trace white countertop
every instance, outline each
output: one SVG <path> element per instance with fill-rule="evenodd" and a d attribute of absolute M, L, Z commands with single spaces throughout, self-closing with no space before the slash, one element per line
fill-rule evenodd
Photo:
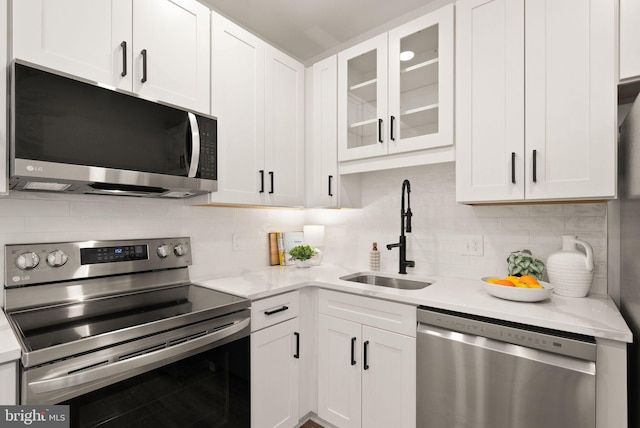
<path fill-rule="evenodd" d="M 310 286 L 318 287 L 415 305 L 423 305 L 514 322 L 631 343 L 633 336 L 613 301 L 607 296 L 592 294 L 584 298 L 571 298 L 553 294 L 549 299 L 534 303 L 517 302 L 499 299 L 488 294 L 479 279 L 475 280 L 429 276 L 388 274 L 392 276 L 426 280 L 434 284 L 420 290 L 401 290 L 340 280 L 341 276 L 357 272 L 357 270 L 331 265 L 322 265 L 304 269 L 293 266 L 275 266 L 233 277 L 197 280 L 193 282 L 214 289 L 254 300 Z"/>
<path fill-rule="evenodd" d="M 473 280 L 432 276 L 426 277 L 409 274 L 403 278 L 428 280 L 434 284 L 420 290 L 401 290 L 344 281 L 338 278 L 358 271 L 333 265 L 322 265 L 304 269 L 288 266 L 276 266 L 231 277 L 198 280 L 194 282 L 214 289 L 254 300 L 311 286 L 415 305 L 422 305 L 559 330 L 630 343 L 633 339 L 632 334 L 614 303 L 608 296 L 592 295 L 585 298 L 572 298 L 552 295 L 550 299 L 534 303 L 513 302 L 493 297 L 486 293 L 480 280 Z M 0 310 L 0 364 L 19 359 L 21 355 L 21 349 L 4 313 Z"/>
<path fill-rule="evenodd" d="M 19 359 L 21 356 L 21 348 L 5 315 L 4 311 L 0 310 L 0 364 Z"/>

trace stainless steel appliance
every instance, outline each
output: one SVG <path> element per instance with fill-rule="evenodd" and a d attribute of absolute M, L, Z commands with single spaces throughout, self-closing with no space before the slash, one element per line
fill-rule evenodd
<path fill-rule="evenodd" d="M 417 354 L 417 427 L 434 428 L 563 428 L 572 427 L 595 428 L 595 366 L 596 346 L 593 338 L 543 329 L 431 308 L 421 307 L 418 311 Z"/>
<path fill-rule="evenodd" d="M 10 189 L 15 190 L 178 198 L 217 191 L 217 123 L 215 118 L 196 114 L 48 72 L 15 62 L 12 70 L 11 111 Z"/>
<path fill-rule="evenodd" d="M 609 272 L 608 291 L 617 303 L 623 316 L 634 336 L 634 342 L 628 345 L 627 358 L 628 382 L 628 427 L 640 427 L 640 343 L 638 339 L 640 335 L 640 102 L 636 99 L 620 129 L 620 140 L 618 146 L 618 199 L 608 203 L 607 217 L 608 223 L 607 227 Z M 635 96 L 637 91 L 632 84 L 629 88 Z"/>
<path fill-rule="evenodd" d="M 250 304 L 248 300 L 189 283 L 188 267 L 191 263 L 190 238 L 104 241 L 11 245 L 5 246 L 5 312 L 22 346 L 20 377 L 20 403 L 25 404 L 70 404 L 72 426 L 91 427 L 153 426 L 158 427 L 192 426 L 249 427 L 249 362 Z"/>

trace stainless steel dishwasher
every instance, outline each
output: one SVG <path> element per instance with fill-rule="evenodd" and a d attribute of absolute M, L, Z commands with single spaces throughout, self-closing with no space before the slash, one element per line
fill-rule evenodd
<path fill-rule="evenodd" d="M 417 427 L 422 428 L 564 428 L 572 427 L 595 428 L 596 372 L 595 368 L 596 348 L 594 337 L 576 335 L 432 308 L 420 307 L 418 311 L 417 352 Z"/>

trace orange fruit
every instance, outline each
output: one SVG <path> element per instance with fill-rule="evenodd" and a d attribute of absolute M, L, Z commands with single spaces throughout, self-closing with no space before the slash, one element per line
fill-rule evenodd
<path fill-rule="evenodd" d="M 524 275 L 519 278 L 519 281 L 528 285 L 539 285 L 539 284 L 538 280 L 534 277 L 529 275 Z"/>
<path fill-rule="evenodd" d="M 501 279 L 497 279 L 496 281 L 495 279 L 495 284 L 501 285 L 514 287 L 516 285 L 512 282 L 507 280 Z"/>

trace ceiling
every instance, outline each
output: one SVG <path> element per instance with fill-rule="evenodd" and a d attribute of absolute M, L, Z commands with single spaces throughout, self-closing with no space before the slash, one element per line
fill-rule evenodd
<path fill-rule="evenodd" d="M 438 0 L 270 0 L 199 0 L 203 3 L 304 63 L 329 51 L 336 51 L 341 46 L 350 41 L 377 29 L 381 32 L 387 29 L 381 29 L 385 24 L 400 20 L 407 21 L 413 17 L 417 17 L 424 13 L 421 11 Z"/>

